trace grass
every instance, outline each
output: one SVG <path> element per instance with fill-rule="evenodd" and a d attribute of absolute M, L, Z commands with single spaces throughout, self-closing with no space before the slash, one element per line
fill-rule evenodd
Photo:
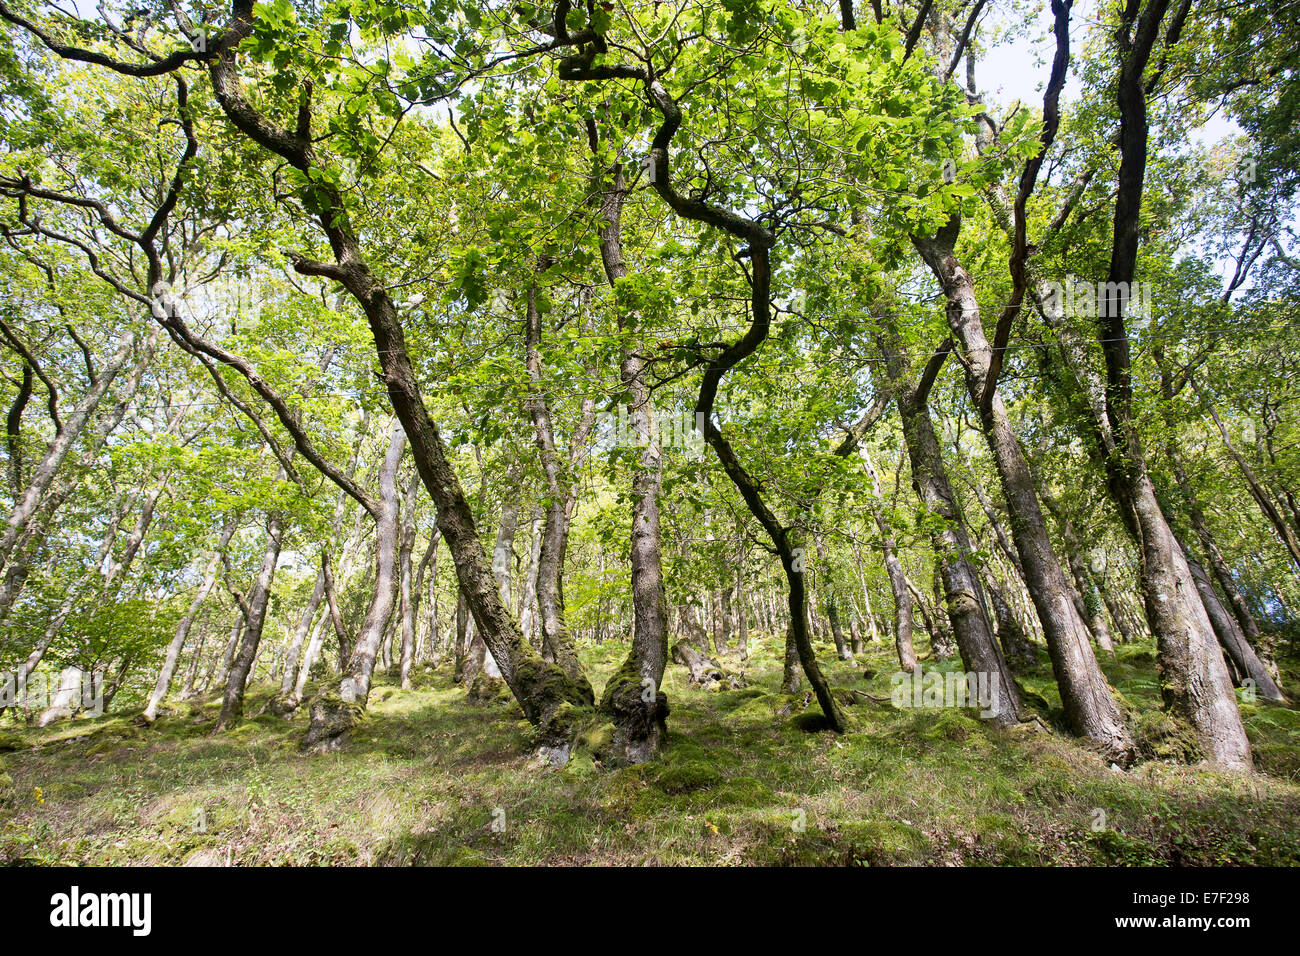
<path fill-rule="evenodd" d="M 215 697 L 180 703 L 148 730 L 125 716 L 80 720 L 45 729 L 6 728 L 0 735 L 0 789 L 9 774 L 8 806 L 0 809 L 0 863 L 101 865 L 548 864 L 1115 865 L 1300 864 L 1300 713 L 1287 708 L 1242 705 L 1259 772 L 1242 777 L 1155 759 L 1122 773 L 1065 735 L 1027 727 L 994 732 L 965 710 L 903 710 L 868 700 L 849 709 L 855 726 L 844 737 L 804 729 L 818 724 L 816 703 L 779 694 L 778 641 L 755 641 L 742 690 L 711 692 L 687 689 L 683 670 L 672 664 L 665 685 L 672 709 L 668 750 L 650 765 L 611 770 L 581 758 L 560 769 L 543 766 L 529 751 L 530 729 L 511 702 L 472 706 L 446 667 L 422 675 L 409 692 L 378 681 L 366 720 L 344 750 L 315 757 L 298 754 L 307 707 L 292 720 L 255 716 L 221 737 L 207 736 L 219 703 Z M 1106 670 L 1134 718 L 1152 723 L 1159 741 L 1158 687 L 1148 648 L 1124 648 Z M 894 666 L 882 644 L 857 661 L 826 664 L 834 684 L 887 698 Z M 599 687 L 622 659 L 625 645 L 612 643 L 582 649 L 595 685 Z M 1050 725 L 1056 701 L 1049 670 L 1042 668 L 1023 679 Z M 252 688 L 246 713 L 257 714 L 272 689 Z"/>

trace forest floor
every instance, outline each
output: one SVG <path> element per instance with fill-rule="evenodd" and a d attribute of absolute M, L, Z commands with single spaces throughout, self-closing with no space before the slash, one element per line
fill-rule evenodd
<path fill-rule="evenodd" d="M 0 809 L 0 864 L 298 864 L 1110 864 L 1300 864 L 1300 710 L 1243 703 L 1242 711 L 1255 752 L 1257 773 L 1238 777 L 1156 758 L 1121 772 L 1073 740 L 1029 725 L 1000 733 L 961 710 L 900 709 L 868 699 L 850 709 L 854 730 L 841 737 L 818 729 L 818 707 L 780 694 L 779 640 L 753 641 L 745 689 L 708 692 L 687 688 L 684 669 L 672 664 L 664 684 L 671 703 L 669 748 L 652 764 L 609 771 L 581 758 L 560 769 L 543 766 L 531 753 L 529 727 L 511 701 L 472 706 L 444 664 L 404 692 L 381 679 L 372 695 L 369 716 L 341 751 L 300 756 L 307 706 L 288 722 L 264 712 L 219 737 L 207 736 L 219 702 L 215 696 L 181 703 L 148 730 L 124 715 L 78 720 L 44 730 L 0 728 L 0 783 L 9 774 L 8 806 Z M 1103 666 L 1130 709 L 1147 752 L 1175 753 L 1181 745 L 1160 714 L 1152 649 L 1133 644 Z M 857 660 L 825 664 L 835 685 L 887 698 L 895 665 L 883 644 Z M 582 651 L 597 688 L 621 661 L 627 646 L 612 642 Z M 1057 700 L 1046 664 L 1022 680 L 1050 723 Z M 272 688 L 252 687 L 246 713 L 261 711 Z M 1286 672 L 1283 685 L 1300 688 L 1300 674 Z"/>

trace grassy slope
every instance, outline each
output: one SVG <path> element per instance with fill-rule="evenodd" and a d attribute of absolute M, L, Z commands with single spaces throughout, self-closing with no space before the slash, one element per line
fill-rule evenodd
<path fill-rule="evenodd" d="M 1242 706 L 1262 773 L 1241 779 L 1155 760 L 1123 774 L 1061 735 L 1025 729 L 998 734 L 959 711 L 905 711 L 869 701 L 852 708 L 856 731 L 844 737 L 805 730 L 811 715 L 778 694 L 777 642 L 767 640 L 749 660 L 746 690 L 711 693 L 687 690 L 682 669 L 674 665 L 666 682 L 672 708 L 670 750 L 653 765 L 606 772 L 581 759 L 560 770 L 540 767 L 530 758 L 528 726 L 509 702 L 472 707 L 444 667 L 409 692 L 378 684 L 367 721 L 343 752 L 307 758 L 296 753 L 306 709 L 292 723 L 261 715 L 218 739 L 205 736 L 218 703 L 212 699 L 183 704 L 149 731 L 115 716 L 4 735 L 24 748 L 0 757 L 13 780 L 10 808 L 0 810 L 0 863 L 468 864 L 477 863 L 639 864 L 1052 863 L 1300 864 L 1300 711 Z M 1127 648 L 1107 670 L 1155 747 L 1166 748 L 1155 704 L 1157 687 L 1149 649 Z M 883 645 L 861 660 L 880 674 L 868 680 L 850 663 L 828 664 L 835 684 L 887 697 L 892 666 Z M 600 687 L 625 650 L 612 643 L 583 651 Z M 1051 705 L 1051 674 L 1044 669 L 1024 682 Z M 253 690 L 247 712 L 257 713 L 270 689 Z"/>

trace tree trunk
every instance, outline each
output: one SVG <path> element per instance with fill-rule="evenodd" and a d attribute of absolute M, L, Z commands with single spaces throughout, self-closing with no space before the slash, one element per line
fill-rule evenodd
<path fill-rule="evenodd" d="M 999 393 L 988 383 L 993 352 L 984 334 L 973 284 L 952 250 L 961 224 L 955 219 L 934 237 L 913 236 L 913 243 L 942 286 L 948 303 L 946 313 L 950 329 L 963 348 L 966 387 L 979 414 L 982 429 L 997 469 L 1012 525 L 1012 534 L 1043 631 L 1070 730 L 1091 741 L 1109 758 L 1127 764 L 1135 755 L 1134 745 L 1111 689 L 1094 656 L 1087 629 L 1074 607 L 1070 588 L 1050 540 L 1029 469 Z"/>
<path fill-rule="evenodd" d="M 206 641 L 209 626 L 206 622 L 199 628 L 199 637 L 194 649 L 179 698 L 186 701 L 195 695 L 195 684 Z"/>
<path fill-rule="evenodd" d="M 747 605 L 748 597 L 745 585 L 746 563 L 746 552 L 743 543 L 738 557 L 734 598 L 735 620 L 736 650 L 741 661 L 748 660 L 749 618 Z"/>
<path fill-rule="evenodd" d="M 782 692 L 788 694 L 794 694 L 799 693 L 803 685 L 803 674 L 801 666 L 799 650 L 792 626 L 787 630 L 783 666 Z"/>
<path fill-rule="evenodd" d="M 872 482 L 871 509 L 874 521 L 881 536 L 881 545 L 895 605 L 895 643 L 901 670 L 910 674 L 915 672 L 917 663 L 913 642 L 913 605 L 905 574 L 897 554 L 897 546 L 891 530 L 886 522 L 881 505 L 882 493 L 878 475 L 871 457 L 864 452 L 863 458 Z"/>
<path fill-rule="evenodd" d="M 585 677 L 565 621 L 562 580 L 568 541 L 571 510 L 576 499 L 575 484 L 562 465 L 555 443 L 549 404 L 543 392 L 541 348 L 541 315 L 537 303 L 537 289 L 534 281 L 527 290 L 525 332 L 530 392 L 529 405 L 536 431 L 536 441 L 548 488 L 543 535 L 538 567 L 537 593 L 542 636 L 549 655 L 578 687 L 589 690 L 590 686 Z M 576 429 L 571 446 L 571 465 L 590 427 Z M 589 410 L 594 412 L 594 404 L 584 399 L 584 418 Z"/>
<path fill-rule="evenodd" d="M 318 571 L 312 593 L 300 616 L 285 652 L 284 664 L 280 678 L 280 697 L 290 701 L 293 689 L 296 685 L 300 660 L 316 619 L 316 614 L 324 600 L 325 578 L 323 569 Z"/>
<path fill-rule="evenodd" d="M 284 527 L 284 516 L 278 512 L 271 514 L 268 524 L 268 535 L 262 563 L 251 596 L 247 602 L 240 600 L 245 626 L 237 655 L 229 666 L 221 711 L 211 733 L 215 734 L 232 728 L 242 717 L 245 690 L 255 662 L 270 601 L 272 583 L 281 547 Z"/>
<path fill-rule="evenodd" d="M 166 650 L 163 664 L 152 693 L 143 712 L 145 722 L 152 724 L 157 716 L 159 708 L 168 691 L 186 640 L 196 618 L 215 583 L 220 559 L 220 553 L 214 553 L 210 560 L 203 580 L 187 612 L 180 621 L 172 641 Z M 234 518 L 228 518 L 217 545 L 218 552 L 225 548 L 233 536 L 237 523 Z"/>
<path fill-rule="evenodd" d="M 398 562 L 399 566 L 399 609 L 400 631 L 399 685 L 402 690 L 411 689 L 411 671 L 415 654 L 415 607 L 413 587 L 412 554 L 415 543 L 415 507 L 420 486 L 418 472 L 413 477 L 403 501 L 401 540 Z"/>
<path fill-rule="evenodd" d="M 406 446 L 406 434 L 400 423 L 394 421 L 390 441 L 380 471 L 380 506 L 376 526 L 376 546 L 374 592 L 364 621 L 340 683 L 337 700 L 323 696 L 312 704 L 309 727 L 303 742 L 303 749 L 328 749 L 334 747 L 355 724 L 359 709 L 364 709 L 367 704 L 375 662 L 395 607 L 398 587 L 397 574 L 400 499 L 397 484 L 397 475 Z"/>
<path fill-rule="evenodd" d="M 359 703 L 364 707 L 368 698 L 376 657 L 394 611 L 397 592 L 397 565 L 400 501 L 397 483 L 397 475 L 406 446 L 406 434 L 400 423 L 395 422 L 380 472 L 380 513 L 376 525 L 376 544 L 374 594 L 340 685 L 339 696 L 345 702 Z"/>
<path fill-rule="evenodd" d="M 1186 561 L 1156 498 L 1133 409 L 1130 346 L 1120 290 L 1129 288 L 1135 276 L 1148 135 L 1146 67 L 1167 5 L 1159 3 L 1145 6 L 1133 32 L 1136 7 L 1126 9 L 1120 35 L 1128 40 L 1116 89 L 1120 115 L 1120 163 L 1111 252 L 1105 294 L 1100 296 L 1098 334 L 1106 364 L 1106 414 L 1114 446 L 1107 458 L 1111 489 L 1118 495 L 1120 508 L 1142 551 L 1142 580 L 1148 620 L 1156 637 L 1162 692 L 1167 706 L 1193 727 L 1209 760 L 1230 769 L 1250 770 L 1250 750 L 1221 651 Z"/>
<path fill-rule="evenodd" d="M 425 661 L 428 656 L 428 644 L 420 613 L 423 601 L 425 585 L 431 566 L 436 570 L 436 552 L 439 537 L 436 530 L 430 535 L 429 542 L 421 559 L 416 568 L 411 588 L 412 600 L 411 608 L 414 637 L 413 660 L 417 663 Z"/>
<path fill-rule="evenodd" d="M 1040 484 L 1040 497 L 1049 510 L 1056 518 L 1060 528 L 1068 563 L 1076 586 L 1077 603 L 1076 608 L 1086 620 L 1099 648 L 1108 654 L 1113 655 L 1114 649 L 1103 613 L 1101 601 L 1083 560 L 1082 547 L 1069 517 L 1046 488 Z"/>
<path fill-rule="evenodd" d="M 1007 727 L 1020 719 L 1020 699 L 1010 670 L 998 647 L 982 599 L 978 577 L 968 556 L 973 552 L 950 485 L 929 410 L 928 395 L 947 350 L 937 352 L 917 381 L 911 381 L 906 358 L 895 335 L 890 342 L 882 335 L 880 342 L 900 413 L 916 493 L 927 511 L 938 519 L 931 534 L 935 555 L 936 584 L 941 584 L 950 624 L 967 671 L 988 675 L 992 705 L 984 709 L 996 726 Z M 940 624 L 928 622 L 936 655 L 943 653 Z"/>
<path fill-rule="evenodd" d="M 854 657 L 845 640 L 840 620 L 839 611 L 836 598 L 834 578 L 830 564 L 828 553 L 820 533 L 814 537 L 821 568 L 821 579 L 824 583 L 826 615 L 837 655 L 841 660 L 851 661 Z"/>
<path fill-rule="evenodd" d="M 1286 698 L 1247 640 L 1239 625 L 1215 592 L 1212 582 L 1185 542 L 1180 542 L 1183 552 L 1212 625 L 1222 647 L 1241 679 L 1237 684 L 1249 678 L 1261 697 L 1275 703 L 1286 703 Z"/>

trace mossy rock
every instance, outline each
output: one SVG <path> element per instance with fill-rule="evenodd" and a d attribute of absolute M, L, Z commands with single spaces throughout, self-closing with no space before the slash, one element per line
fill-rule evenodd
<path fill-rule="evenodd" d="M 504 681 L 500 678 L 492 677 L 481 671 L 474 678 L 468 692 L 467 699 L 473 705 L 484 706 L 511 701 L 513 697 Z"/>
<path fill-rule="evenodd" d="M 709 792 L 709 805 L 714 806 L 734 806 L 759 808 L 769 805 L 774 799 L 772 791 L 768 786 L 754 777 L 742 775 L 728 778 Z"/>
<path fill-rule="evenodd" d="M 925 861 L 930 845 L 928 837 L 919 829 L 897 821 L 851 821 L 840 824 L 840 839 L 846 850 L 846 862 L 876 866 L 885 865 L 917 865 Z"/>
<path fill-rule="evenodd" d="M 0 808 L 6 808 L 11 807 L 15 804 L 18 794 L 13 778 L 0 765 Z"/>
<path fill-rule="evenodd" d="M 681 762 L 667 763 L 651 772 L 651 781 L 662 792 L 672 795 L 678 795 L 713 787 L 721 783 L 723 778 L 711 764 L 702 760 L 689 759 Z"/>
<path fill-rule="evenodd" d="M 809 733 L 818 733 L 832 729 L 832 724 L 819 707 L 808 709 L 792 718 L 791 724 L 800 730 Z"/>
<path fill-rule="evenodd" d="M 973 717 L 960 709 L 950 708 L 941 711 L 922 731 L 922 736 L 927 740 L 938 741 L 962 742 L 982 734 L 982 727 L 977 718 Z"/>
<path fill-rule="evenodd" d="M 359 702 L 342 700 L 338 693 L 321 694 L 312 701 L 310 709 L 310 724 L 301 749 L 305 752 L 312 750 L 320 751 L 337 749 L 351 732 L 365 720 L 365 709 Z"/>
<path fill-rule="evenodd" d="M 1193 730 L 1166 711 L 1151 711 L 1138 715 L 1133 724 L 1133 732 L 1139 753 L 1147 759 L 1175 761 L 1181 763 L 1194 763 L 1202 759 L 1203 755 Z"/>
<path fill-rule="evenodd" d="M 788 718 L 793 714 L 801 713 L 809 705 L 806 696 L 802 694 L 774 694 L 760 693 L 747 699 L 728 713 L 724 719 L 736 722 L 760 720 L 766 722 Z"/>
<path fill-rule="evenodd" d="M 19 736 L 11 733 L 0 733 L 0 753 L 13 752 L 28 749 L 30 745 Z"/>
<path fill-rule="evenodd" d="M 300 700 L 293 694 L 278 694 L 272 697 L 268 705 L 268 712 L 279 718 L 287 719 L 293 716 L 300 704 Z"/>
<path fill-rule="evenodd" d="M 570 756 L 562 771 L 566 776 L 575 777 L 585 777 L 597 773 L 596 764 L 591 755 L 585 752 L 576 752 Z"/>

